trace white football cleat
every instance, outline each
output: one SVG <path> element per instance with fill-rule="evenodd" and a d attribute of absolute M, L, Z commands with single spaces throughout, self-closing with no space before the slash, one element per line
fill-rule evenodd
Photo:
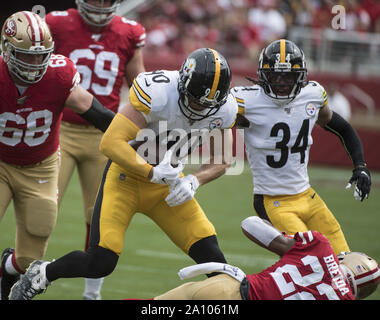
<path fill-rule="evenodd" d="M 15 283 L 12 287 L 9 296 L 9 300 L 29 300 L 33 299 L 35 295 L 39 294 L 45 291 L 48 285 L 50 284 L 46 277 L 45 271 L 46 267 L 50 262 L 41 260 L 34 260 L 30 265 L 26 271 L 24 275 L 21 275 L 20 280 Z"/>

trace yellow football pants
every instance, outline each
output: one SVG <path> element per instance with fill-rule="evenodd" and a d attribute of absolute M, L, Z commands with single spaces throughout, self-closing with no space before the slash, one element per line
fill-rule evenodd
<path fill-rule="evenodd" d="M 313 188 L 310 188 L 300 194 L 292 195 L 273 196 L 263 195 L 255 195 L 254 200 L 254 207 L 258 215 L 262 218 L 269 218 L 270 221 L 276 228 L 289 234 L 293 234 L 297 232 L 304 232 L 310 230 L 317 231 L 323 234 L 329 241 L 333 248 L 335 253 L 338 254 L 343 251 L 350 251 L 340 226 L 338 222 L 326 205 Z"/>
<path fill-rule="evenodd" d="M 127 172 L 115 163 L 112 163 L 105 171 L 104 179 L 100 188 L 98 198 L 96 202 L 92 227 L 99 230 L 91 230 L 91 232 L 99 232 L 98 237 L 99 239 L 98 244 L 103 247 L 111 250 L 119 255 L 123 249 L 125 232 L 129 225 L 132 218 L 136 212 L 143 213 L 154 221 L 180 249 L 187 253 L 192 245 L 199 240 L 216 234 L 215 228 L 208 219 L 196 200 L 193 199 L 181 205 L 174 207 L 169 207 L 165 201 L 166 197 L 169 193 L 168 185 L 155 184 L 150 182 L 147 178 L 140 177 Z"/>

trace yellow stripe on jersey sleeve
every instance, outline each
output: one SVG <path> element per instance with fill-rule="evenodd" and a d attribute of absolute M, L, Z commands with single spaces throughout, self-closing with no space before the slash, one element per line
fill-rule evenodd
<path fill-rule="evenodd" d="M 136 80 L 137 79 L 135 79 L 129 92 L 129 98 L 130 102 L 138 111 L 143 112 L 146 114 L 149 114 L 151 110 L 150 103 L 151 105 L 151 100 L 150 96 L 145 93 L 138 84 Z"/>
<path fill-rule="evenodd" d="M 322 107 L 326 105 L 327 105 L 328 101 L 327 96 L 327 94 L 325 90 L 323 90 L 323 98 Z"/>
<path fill-rule="evenodd" d="M 245 114 L 245 103 L 244 99 L 242 99 L 235 97 L 236 101 L 238 105 L 238 114 Z"/>

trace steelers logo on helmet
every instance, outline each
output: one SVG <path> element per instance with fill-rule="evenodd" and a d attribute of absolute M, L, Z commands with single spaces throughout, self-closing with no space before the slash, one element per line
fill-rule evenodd
<path fill-rule="evenodd" d="M 292 41 L 281 39 L 273 42 L 263 49 L 260 55 L 259 61 L 258 76 L 259 83 L 263 88 L 265 93 L 278 105 L 285 105 L 292 101 L 299 93 L 306 81 L 307 72 L 305 60 L 303 51 L 294 43 Z"/>
<path fill-rule="evenodd" d="M 38 15 L 32 12 L 26 11 L 21 11 L 12 15 L 6 20 L 2 29 L 1 42 L 2 55 L 10 73 L 24 83 L 31 84 L 35 83 L 41 80 L 48 67 L 51 55 L 54 49 L 54 43 L 49 29 L 45 21 Z"/>
<path fill-rule="evenodd" d="M 180 109 L 185 117 L 192 121 L 198 121 L 215 114 L 219 109 L 227 100 L 229 92 L 231 80 L 231 73 L 230 68 L 225 58 L 218 51 L 208 48 L 202 48 L 191 53 L 185 61 L 181 68 L 178 86 L 179 96 L 179 103 Z"/>
<path fill-rule="evenodd" d="M 196 64 L 196 60 L 192 58 L 187 58 L 185 62 L 183 68 L 183 70 L 184 76 L 188 76 L 190 79 L 192 73 L 195 69 Z"/>
<path fill-rule="evenodd" d="M 98 4 L 97 5 L 91 4 L 86 0 L 76 0 L 77 7 L 80 14 L 84 21 L 88 24 L 94 27 L 103 27 L 110 23 L 113 18 L 116 14 L 116 12 L 122 0 L 97 0 Z"/>

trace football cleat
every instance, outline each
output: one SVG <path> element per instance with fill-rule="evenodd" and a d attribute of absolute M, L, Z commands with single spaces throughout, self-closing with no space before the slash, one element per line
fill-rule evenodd
<path fill-rule="evenodd" d="M 19 280 L 20 276 L 19 274 L 15 275 L 10 274 L 6 271 L 5 266 L 6 260 L 13 254 L 14 250 L 13 248 L 8 248 L 3 251 L 3 252 L 1 256 L 1 267 L 2 271 L 1 290 L 1 299 L 4 300 L 8 300 L 8 298 L 10 291 L 11 287 Z"/>
<path fill-rule="evenodd" d="M 82 299 L 85 300 L 101 300 L 101 296 L 100 293 L 86 293 L 85 295 L 84 293 Z"/>
<path fill-rule="evenodd" d="M 30 265 L 26 271 L 24 275 L 21 275 L 20 279 L 15 283 L 11 289 L 9 297 L 10 300 L 29 300 L 34 299 L 35 295 L 43 293 L 46 289 L 49 284 L 45 274 L 45 268 L 50 262 L 45 261 L 41 260 L 34 260 Z"/>

